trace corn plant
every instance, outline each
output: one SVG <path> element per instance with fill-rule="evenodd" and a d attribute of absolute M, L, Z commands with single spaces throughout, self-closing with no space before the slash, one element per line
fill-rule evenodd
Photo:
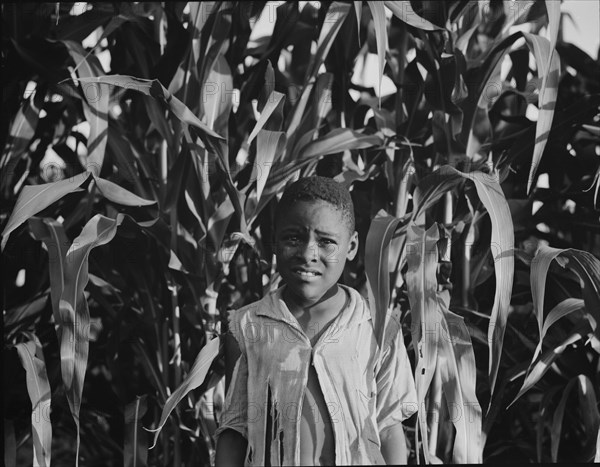
<path fill-rule="evenodd" d="M 272 240 L 274 208 L 283 189 L 296 178 L 314 173 L 334 177 L 352 190 L 361 247 L 357 259 L 348 265 L 342 280 L 368 296 L 377 335 L 381 338 L 391 319 L 400 320 L 413 367 L 419 402 L 417 414 L 406 423 L 412 463 L 446 462 L 600 460 L 599 365 L 600 256 L 597 199 L 600 182 L 599 145 L 600 63 L 561 39 L 560 1 L 420 1 L 368 2 L 232 2 L 3 4 L 5 77 L 2 171 L 2 252 L 5 276 L 4 311 L 4 364 L 12 383 L 5 398 L 5 463 L 44 465 L 210 465 L 225 387 L 221 339 L 228 314 L 279 286 Z"/>

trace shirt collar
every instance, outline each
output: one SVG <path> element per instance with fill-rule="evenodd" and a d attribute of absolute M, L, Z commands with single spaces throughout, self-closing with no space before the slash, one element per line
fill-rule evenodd
<path fill-rule="evenodd" d="M 268 294 L 259 301 L 256 313 L 258 315 L 267 317 L 288 323 L 295 323 L 296 319 L 292 315 L 284 301 L 282 295 L 286 285 L 282 286 Z M 349 304 L 343 311 L 339 321 L 339 326 L 344 327 L 353 326 L 372 319 L 371 313 L 363 297 L 354 289 L 342 284 L 337 284 L 350 295 L 350 299 Z"/>

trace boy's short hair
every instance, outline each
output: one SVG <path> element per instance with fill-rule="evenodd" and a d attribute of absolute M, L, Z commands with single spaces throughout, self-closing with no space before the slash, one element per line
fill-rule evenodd
<path fill-rule="evenodd" d="M 329 203 L 335 207 L 341 213 L 350 234 L 354 233 L 355 227 L 354 207 L 350 193 L 345 186 L 331 178 L 319 176 L 313 176 L 301 178 L 287 187 L 284 192 L 276 208 L 275 215 L 275 223 L 278 224 L 281 214 L 289 209 L 296 201 L 312 201 L 321 200 Z"/>

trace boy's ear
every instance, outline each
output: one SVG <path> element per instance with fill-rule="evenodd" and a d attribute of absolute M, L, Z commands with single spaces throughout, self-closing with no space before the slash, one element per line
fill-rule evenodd
<path fill-rule="evenodd" d="M 350 238 L 348 245 L 348 251 L 346 257 L 348 260 L 352 261 L 355 257 L 358 251 L 359 240 L 358 239 L 358 235 L 357 231 L 354 231 Z"/>

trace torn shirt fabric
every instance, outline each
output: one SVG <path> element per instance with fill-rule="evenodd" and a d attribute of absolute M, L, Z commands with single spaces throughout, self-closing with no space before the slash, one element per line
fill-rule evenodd
<path fill-rule="evenodd" d="M 418 406 L 413 377 L 398 319 L 391 319 L 387 326 L 382 346 L 377 345 L 370 312 L 364 299 L 356 290 L 342 285 L 350 298 L 348 306 L 335 318 L 313 347 L 298 322 L 290 312 L 282 298 L 283 286 L 257 301 L 230 314 L 230 331 L 239 344 L 241 355 L 235 366 L 216 437 L 226 429 L 236 430 L 248 440 L 245 465 L 300 465 L 300 424 L 310 365 L 314 366 L 333 428 L 336 465 L 365 464 L 385 464 L 380 451 L 381 433 L 415 413 Z"/>

